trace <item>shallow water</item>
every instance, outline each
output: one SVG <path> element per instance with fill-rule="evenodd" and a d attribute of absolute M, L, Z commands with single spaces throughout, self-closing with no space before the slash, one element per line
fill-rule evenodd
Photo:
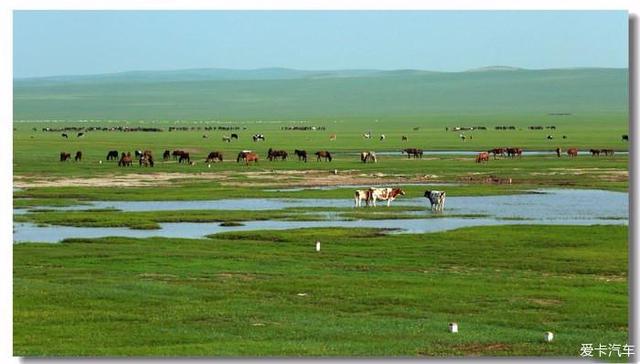
<path fill-rule="evenodd" d="M 435 156 L 442 155 L 452 155 L 473 156 L 477 155 L 480 151 L 459 150 L 423 150 L 423 156 L 433 155 Z M 527 151 L 523 151 L 523 156 L 557 155 L 556 154 L 555 150 L 543 151 Z M 379 156 L 398 156 L 402 155 L 407 156 L 401 152 L 403 151 L 382 151 L 374 153 Z M 338 155 L 342 154 L 345 155 L 360 155 L 360 152 L 347 152 L 345 153 L 335 153 Z M 590 156 L 591 152 L 584 150 L 586 151 L 579 151 L 578 155 Z M 624 155 L 628 155 L 628 151 L 615 151 L 615 154 Z M 566 152 L 564 150 L 562 157 L 567 157 Z M 606 158 L 608 157 L 602 156 L 599 158 Z"/>
<path fill-rule="evenodd" d="M 243 222 L 244 226 L 223 227 L 216 223 L 163 223 L 160 230 L 133 230 L 125 228 L 99 228 L 52 226 L 40 227 L 26 223 L 14 223 L 14 242 L 38 241 L 43 242 L 57 242 L 66 238 L 77 237 L 91 238 L 108 236 L 198 238 L 208 234 L 230 231 L 263 230 L 277 230 L 307 227 L 370 227 L 396 229 L 402 233 L 419 233 L 448 230 L 470 226 L 516 224 L 592 225 L 597 224 L 628 224 L 628 194 L 619 192 L 592 190 L 548 189 L 520 195 L 452 197 L 446 198 L 445 217 L 436 218 L 419 218 L 420 215 L 431 215 L 431 211 L 411 212 L 416 215 L 416 219 L 339 221 L 339 216 L 327 211 L 328 221 L 253 221 Z M 192 209 L 278 209 L 289 207 L 350 207 L 354 203 L 349 199 L 234 199 L 211 201 L 107 201 L 95 202 L 90 208 L 114 207 L 127 211 L 142 211 Z M 393 201 L 393 205 L 426 206 L 426 198 L 401 199 Z M 446 217 L 446 214 L 481 214 L 489 216 L 480 218 Z"/>

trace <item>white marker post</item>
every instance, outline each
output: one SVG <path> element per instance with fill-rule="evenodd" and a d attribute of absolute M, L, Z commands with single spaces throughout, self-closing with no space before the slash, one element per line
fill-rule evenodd
<path fill-rule="evenodd" d="M 321 244 L 320 241 L 316 241 L 316 251 L 319 252 L 321 248 Z"/>
<path fill-rule="evenodd" d="M 554 337 L 554 334 L 551 332 L 545 332 L 544 337 L 544 338 L 546 342 L 549 342 L 553 341 Z"/>
<path fill-rule="evenodd" d="M 453 322 L 451 323 L 449 323 L 449 332 L 454 333 L 458 333 L 458 327 L 457 323 Z"/>

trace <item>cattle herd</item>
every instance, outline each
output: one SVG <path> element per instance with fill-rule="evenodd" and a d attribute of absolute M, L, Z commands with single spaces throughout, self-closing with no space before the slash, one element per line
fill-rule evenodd
<path fill-rule="evenodd" d="M 362 207 L 363 201 L 367 207 L 371 206 L 375 207 L 378 200 L 387 202 L 387 207 L 389 207 L 391 202 L 400 196 L 405 196 L 405 192 L 401 189 L 388 187 L 378 188 L 371 187 L 365 190 L 355 190 L 354 195 L 354 201 L 355 207 Z M 443 211 L 446 198 L 446 192 L 442 191 L 428 190 L 424 192 L 424 197 L 430 202 L 432 211 L 441 212 Z"/>

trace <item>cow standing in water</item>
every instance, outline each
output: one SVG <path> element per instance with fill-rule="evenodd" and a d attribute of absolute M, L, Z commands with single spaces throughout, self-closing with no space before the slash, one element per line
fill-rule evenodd
<path fill-rule="evenodd" d="M 387 201 L 387 207 L 389 207 L 391 202 L 398 196 L 404 196 L 405 192 L 399 188 L 370 188 L 370 197 L 369 199 L 375 208 L 377 200 Z"/>
<path fill-rule="evenodd" d="M 371 190 L 356 190 L 354 194 L 354 197 L 355 207 L 361 207 L 362 205 L 362 201 L 364 201 L 367 207 L 369 206 Z"/>
<path fill-rule="evenodd" d="M 439 211 L 441 212 L 443 210 L 446 198 L 446 193 L 443 191 L 432 191 L 427 190 L 424 195 L 430 202 L 432 211 Z"/>

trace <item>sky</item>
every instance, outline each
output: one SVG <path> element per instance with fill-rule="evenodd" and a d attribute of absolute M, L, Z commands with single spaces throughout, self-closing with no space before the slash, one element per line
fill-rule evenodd
<path fill-rule="evenodd" d="M 308 70 L 362 69 L 415 69 L 439 71 L 460 71 L 494 65 L 503 65 L 533 69 L 582 67 L 605 67 L 626 68 L 628 64 L 628 15 L 625 11 L 295 11 L 14 11 L 13 28 L 13 65 L 15 78 L 61 75 L 97 74 L 138 70 L 170 70 L 196 68 L 221 68 L 248 69 L 280 67 Z"/>

